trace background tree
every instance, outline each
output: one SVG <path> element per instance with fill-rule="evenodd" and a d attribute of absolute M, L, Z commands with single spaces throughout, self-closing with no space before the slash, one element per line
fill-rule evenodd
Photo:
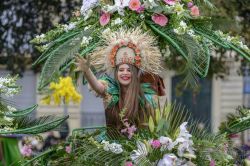
<path fill-rule="evenodd" d="M 37 35 L 47 31 L 51 28 L 58 23 L 63 23 L 69 20 L 70 15 L 76 8 L 80 8 L 81 4 L 81 0 L 52 0 L 54 1 L 46 0 L 2 0 L 0 3 L 0 64 L 7 64 L 7 69 L 8 69 L 15 73 L 22 73 L 25 69 L 28 64 L 31 64 L 34 59 L 39 55 L 33 45 L 28 42 Z"/>

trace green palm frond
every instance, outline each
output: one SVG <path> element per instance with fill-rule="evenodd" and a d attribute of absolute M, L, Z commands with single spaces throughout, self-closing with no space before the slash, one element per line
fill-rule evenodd
<path fill-rule="evenodd" d="M 249 53 L 248 53 L 242 49 L 234 45 L 233 43 L 226 41 L 220 37 L 217 33 L 216 35 L 215 31 L 210 28 L 202 26 L 200 26 L 201 24 L 194 22 L 193 24 L 195 28 L 196 29 L 194 29 L 196 33 L 206 38 L 211 41 L 217 45 L 226 49 L 231 49 L 235 51 L 240 55 L 245 58 L 249 61 L 250 61 L 250 57 Z"/>
<path fill-rule="evenodd" d="M 53 54 L 55 49 L 57 49 L 60 45 L 69 40 L 75 37 L 76 35 L 80 34 L 80 31 L 69 31 L 68 33 L 64 33 L 61 35 L 56 39 L 49 44 L 49 48 L 40 56 L 39 57 L 33 64 L 33 66 L 34 66 L 45 61 L 45 60 Z"/>
<path fill-rule="evenodd" d="M 220 125 L 219 129 L 221 134 L 225 133 L 228 134 L 235 134 L 246 130 L 250 128 L 250 110 L 248 109 L 242 108 L 238 108 L 234 114 L 232 113 L 227 116 L 227 120 Z"/>
<path fill-rule="evenodd" d="M 6 116 L 9 117 L 18 117 L 25 116 L 29 114 L 34 111 L 37 107 L 39 105 L 36 104 L 28 108 L 21 110 L 16 111 L 11 113 L 7 113 Z"/>
<path fill-rule="evenodd" d="M 172 29 L 168 28 L 164 28 L 153 24 L 153 23 L 148 21 L 147 23 L 153 31 L 166 40 L 167 44 L 168 43 L 175 48 L 178 53 L 184 57 L 187 62 L 188 60 L 192 62 L 194 70 L 201 76 L 204 77 L 206 76 L 208 71 L 210 59 L 210 55 L 207 55 L 206 50 L 204 50 L 203 45 L 197 41 L 187 34 L 182 35 L 178 35 L 174 33 Z"/>
<path fill-rule="evenodd" d="M 62 44 L 56 49 L 53 52 L 48 58 L 45 63 L 44 67 L 43 67 L 40 79 L 39 85 L 39 89 L 40 89 L 47 85 L 51 80 L 54 76 L 56 72 L 58 72 L 61 65 L 62 65 L 70 59 L 74 57 L 75 54 L 79 51 L 81 43 L 82 38 L 84 34 L 85 33 L 80 33 L 79 35 L 75 37 L 70 39 Z"/>
<path fill-rule="evenodd" d="M 154 125 L 156 128 L 157 135 L 160 137 L 160 136 L 165 135 L 172 137 L 170 138 L 174 138 L 177 136 L 179 129 L 180 125 L 184 122 L 189 122 L 191 117 L 191 115 L 189 111 L 182 105 L 175 102 L 172 104 L 165 104 L 161 111 L 158 123 L 156 119 L 153 121 L 157 123 Z"/>
<path fill-rule="evenodd" d="M 67 120 L 69 116 L 60 117 L 50 116 L 45 116 L 33 120 L 29 117 L 18 118 L 13 121 L 13 126 L 15 126 L 15 128 L 14 130 L 4 131 L 0 131 L 0 134 L 35 134 L 44 132 L 48 131 L 57 127 L 61 124 L 66 120 Z"/>

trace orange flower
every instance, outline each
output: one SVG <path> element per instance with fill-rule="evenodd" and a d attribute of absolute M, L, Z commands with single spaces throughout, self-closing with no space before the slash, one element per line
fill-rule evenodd
<path fill-rule="evenodd" d="M 140 61 L 141 59 L 141 57 L 139 56 L 135 56 L 135 58 L 133 58 L 137 61 Z"/>
<path fill-rule="evenodd" d="M 141 62 L 140 61 L 136 61 L 135 64 L 135 66 L 140 67 L 141 66 Z"/>
<path fill-rule="evenodd" d="M 136 48 L 135 51 L 136 54 L 140 54 L 140 49 Z"/>

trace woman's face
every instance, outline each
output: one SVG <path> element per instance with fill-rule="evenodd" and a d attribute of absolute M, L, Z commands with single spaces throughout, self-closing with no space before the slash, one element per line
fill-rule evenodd
<path fill-rule="evenodd" d="M 130 84 L 132 75 L 130 69 L 129 65 L 125 64 L 120 64 L 122 65 L 119 65 L 118 69 L 117 76 L 119 83 L 123 86 L 128 86 Z"/>

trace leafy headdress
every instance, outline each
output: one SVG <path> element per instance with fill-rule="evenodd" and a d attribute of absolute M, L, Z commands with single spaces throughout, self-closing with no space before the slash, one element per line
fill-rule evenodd
<path fill-rule="evenodd" d="M 161 68 L 160 63 L 161 54 L 157 46 L 156 47 L 157 42 L 154 37 L 147 33 L 143 33 L 139 27 L 135 29 L 131 29 L 125 30 L 126 29 L 121 29 L 117 31 L 108 33 L 103 33 L 102 38 L 104 42 L 102 46 L 97 48 L 90 56 L 92 64 L 97 70 L 107 71 L 111 71 L 116 66 L 120 64 L 126 63 L 131 64 L 142 70 L 148 73 L 158 74 Z"/>

